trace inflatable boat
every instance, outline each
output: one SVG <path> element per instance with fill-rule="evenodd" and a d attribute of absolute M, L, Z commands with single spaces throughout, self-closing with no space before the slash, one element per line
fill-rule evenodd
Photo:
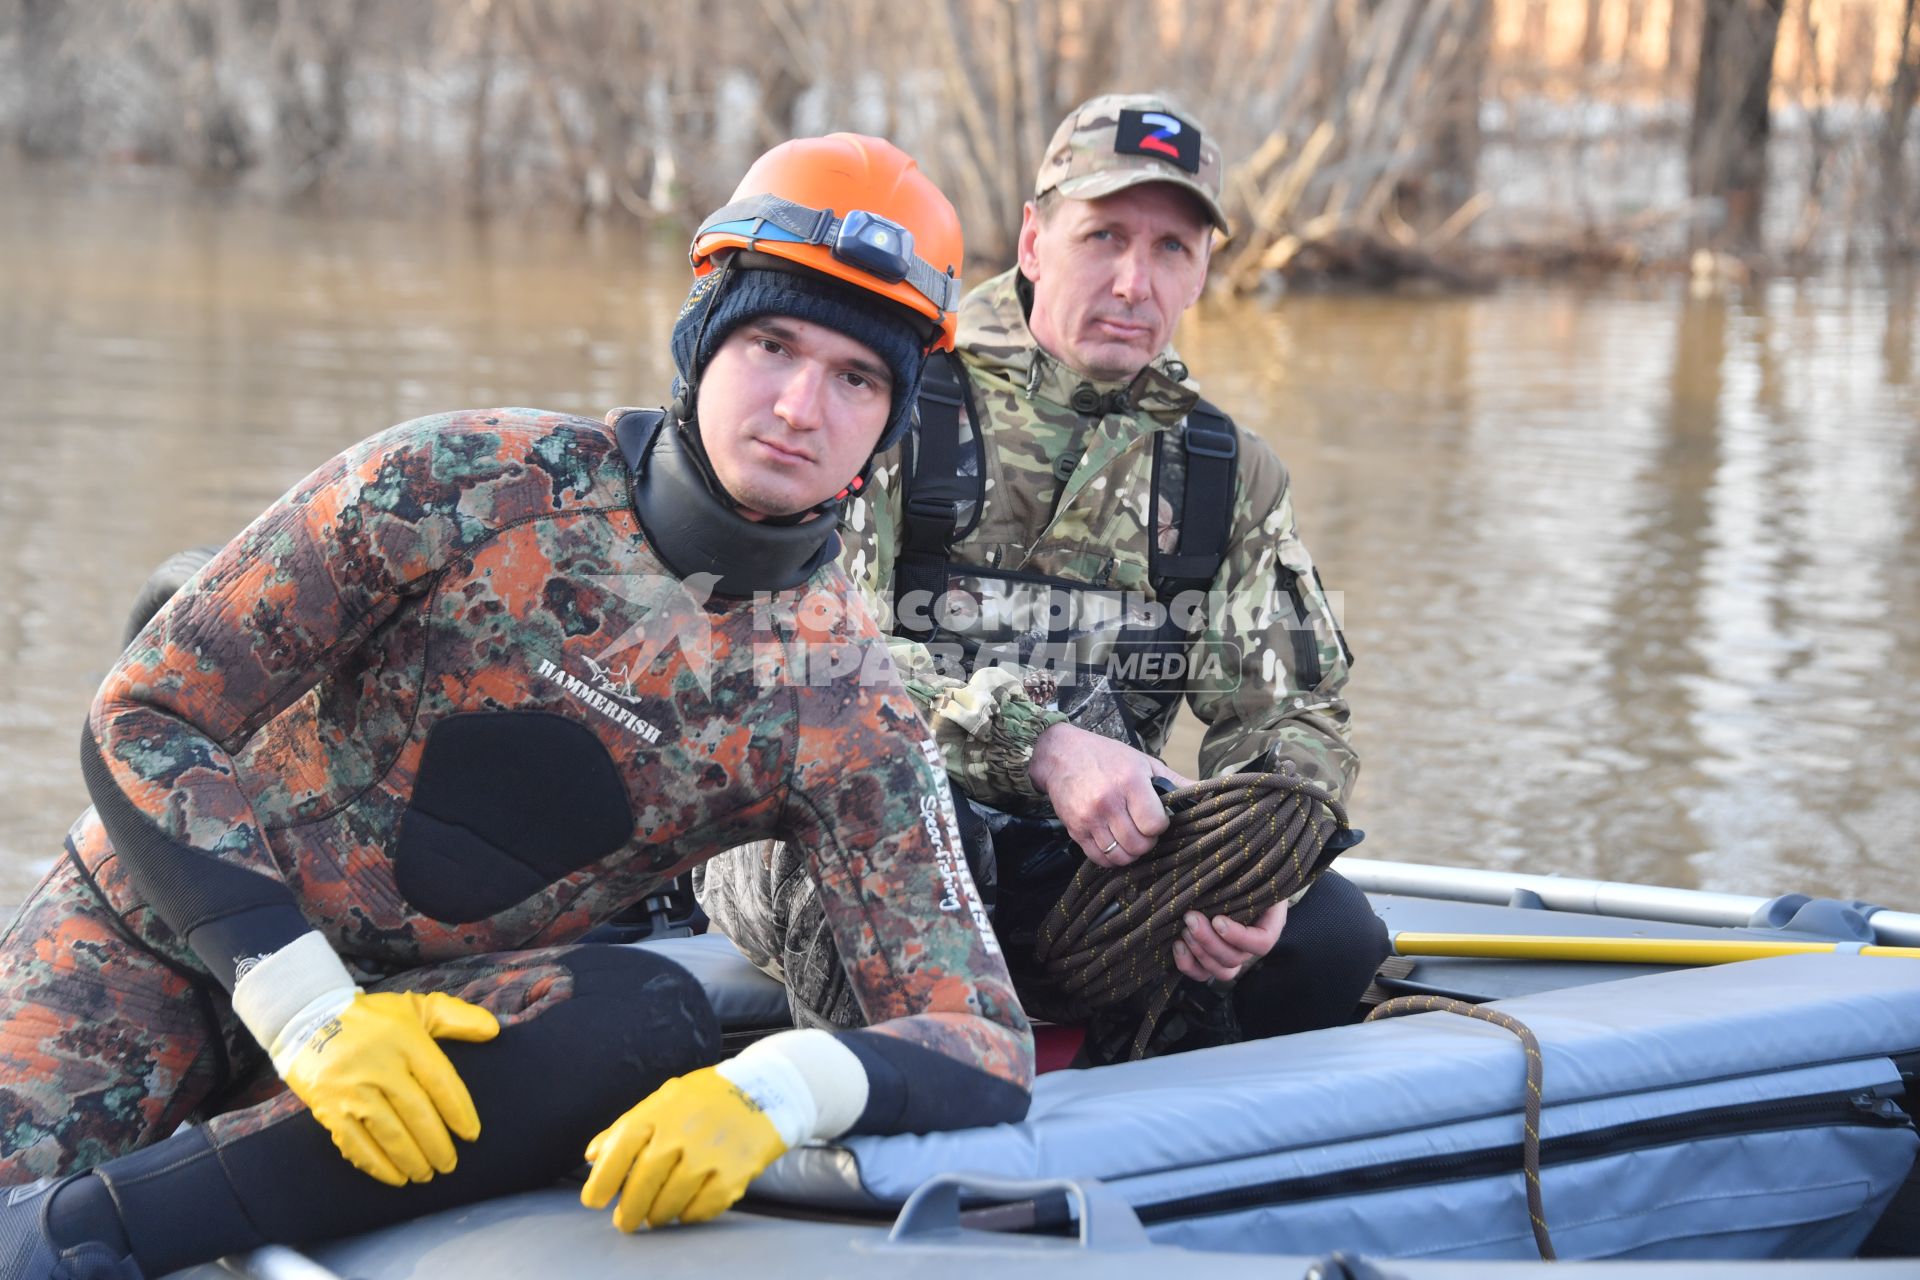
<path fill-rule="evenodd" d="M 850 1139 L 792 1150 L 757 1180 L 742 1203 L 712 1223 L 626 1236 L 578 1202 L 578 1182 L 454 1210 L 301 1252 L 274 1247 L 179 1274 L 197 1279 L 367 1280 L 761 1276 L 890 1280 L 994 1273 L 995 1280 L 1178 1276 L 1324 1280 L 1532 1280 L 1561 1272 L 1645 1280 L 1920 1277 L 1920 1178 L 1914 1112 L 1920 1093 L 1920 914 L 1798 894 L 1764 897 L 1345 857 L 1338 863 L 1386 923 L 1396 949 L 1369 999 L 1415 998 L 1433 1011 L 1150 1060 L 1040 1075 L 1024 1122 L 952 1133 Z M 790 1024 L 785 992 L 716 935 L 659 937 L 685 904 L 648 901 L 645 941 L 696 974 L 714 1003 L 729 1051 Z M 159 566 L 131 610 L 129 638 L 214 550 L 197 547 Z"/>
<path fill-rule="evenodd" d="M 1046 1276 L 1401 1277 L 1412 1280 L 1542 1276 L 1570 1265 L 1582 1276 L 1920 1277 L 1920 1190 L 1912 1109 L 1920 1090 L 1920 915 L 1801 895 L 1767 898 L 1344 858 L 1340 869 L 1365 889 L 1404 958 L 1382 974 L 1376 996 L 1426 996 L 1434 1011 L 1138 1062 L 1041 1074 L 1025 1122 L 954 1133 L 845 1140 L 790 1151 L 757 1181 L 742 1204 L 712 1223 L 623 1237 L 565 1185 L 461 1209 L 306 1251 L 272 1249 L 182 1274 L 272 1280 L 760 1275 L 790 1277 Z M 645 940 L 700 976 L 734 1045 L 787 1025 L 785 994 L 715 935 Z M 1537 1144 L 1526 1141 L 1528 1088 L 1539 1088 Z"/>

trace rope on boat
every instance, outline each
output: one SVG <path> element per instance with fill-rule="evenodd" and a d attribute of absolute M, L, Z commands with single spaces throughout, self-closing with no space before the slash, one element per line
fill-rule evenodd
<path fill-rule="evenodd" d="M 1140 1059 L 1183 982 L 1172 953 L 1189 910 L 1247 921 L 1308 886 L 1350 841 L 1332 838 L 1350 829 L 1345 809 L 1326 791 L 1285 767 L 1281 771 L 1235 774 L 1206 780 L 1166 796 L 1171 823 L 1150 855 L 1120 868 L 1083 862 L 1040 927 L 1034 954 L 1067 1001 L 1059 1016 L 1079 1022 L 1096 1010 L 1132 1001 L 1145 992 L 1144 1015 L 1128 1056 Z"/>
<path fill-rule="evenodd" d="M 1466 1002 L 1434 996 L 1401 996 L 1380 1004 L 1364 1019 L 1368 1022 L 1406 1014 L 1437 1011 L 1458 1014 L 1498 1026 L 1518 1036 L 1525 1053 L 1525 1092 L 1523 1115 L 1522 1161 L 1528 1211 L 1537 1248 L 1542 1260 L 1557 1260 L 1545 1218 L 1540 1179 L 1540 1128 L 1542 1104 L 1543 1061 L 1537 1037 L 1524 1023 L 1502 1012 Z"/>

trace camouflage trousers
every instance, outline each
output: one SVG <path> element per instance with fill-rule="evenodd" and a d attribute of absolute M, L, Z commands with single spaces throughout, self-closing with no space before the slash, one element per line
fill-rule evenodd
<path fill-rule="evenodd" d="M 266 1057 L 233 1013 L 227 994 L 205 973 L 196 973 L 140 944 L 69 858 L 63 858 L 35 889 L 0 940 L 0 1186 L 81 1170 L 161 1140 L 186 1121 L 202 1121 L 216 1147 L 304 1112 L 304 1106 L 281 1086 Z M 572 972 L 560 961 L 579 948 L 559 947 L 533 951 L 472 956 L 396 974 L 367 988 L 445 992 L 488 1008 L 506 1029 L 566 1002 L 572 990 Z"/>

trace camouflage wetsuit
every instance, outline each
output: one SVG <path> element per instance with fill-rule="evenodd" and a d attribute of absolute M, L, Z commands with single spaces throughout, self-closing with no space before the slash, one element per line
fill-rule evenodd
<path fill-rule="evenodd" d="M 702 581 L 673 578 L 642 537 L 628 465 L 605 425 L 526 409 L 429 417 L 394 428 L 329 461 L 260 517 L 173 600 L 120 659 L 94 703 L 82 748 L 94 801 L 0 946 L 0 1183 L 92 1165 L 162 1138 L 182 1120 L 220 1112 L 206 1129 L 231 1169 L 247 1137 L 293 1118 L 309 1129 L 317 1169 L 354 1194 L 382 1193 L 414 1214 L 457 1192 L 469 1165 L 399 1197 L 348 1168 L 290 1094 L 234 1110 L 277 1086 L 227 997 L 252 958 L 317 929 L 365 985 L 454 992 L 494 1009 L 508 1029 L 491 1045 L 445 1045 L 464 1078 L 481 1078 L 523 1021 L 543 1022 L 628 949 L 565 945 L 701 859 L 738 842 L 776 835 L 805 853 L 872 1030 L 844 1038 L 874 1080 L 857 1132 L 988 1123 L 1024 1113 L 1032 1042 L 958 852 L 935 751 L 849 582 L 831 560 L 803 586 L 756 600 L 710 598 Z M 713 1055 L 711 1016 L 685 975 L 658 961 L 598 985 L 612 1002 L 576 1029 L 571 1053 L 525 1059 L 516 1079 L 472 1083 L 489 1138 L 511 1112 L 567 1111 L 560 1168 L 576 1163 L 585 1138 L 670 1075 Z M 795 676 L 808 645 L 871 656 Z M 604 1049 L 628 1074 L 589 1088 Z M 282 1224 L 270 1239 L 314 1235 Z"/>
<path fill-rule="evenodd" d="M 1202 776 L 1290 765 L 1344 800 L 1351 792 L 1360 764 L 1348 738 L 1348 652 L 1295 520 L 1286 470 L 1268 444 L 1241 428 L 1228 545 L 1205 602 L 1205 626 L 1176 638 L 1185 658 L 1179 677 L 1058 684 L 1050 674 L 1006 660 L 1009 652 L 1031 652 L 1031 637 L 937 631 L 930 644 L 895 635 L 888 643 L 914 700 L 927 715 L 951 780 L 969 798 L 997 810 L 1045 811 L 1028 773 L 1037 735 L 1063 718 L 1160 754 L 1182 697 L 1208 728 L 1198 758 Z M 962 612 L 976 618 L 1045 616 L 1045 603 L 1022 610 L 1020 592 L 1034 588 L 1156 602 L 1149 549 L 1177 549 L 1184 462 L 1178 432 L 1199 397 L 1183 363 L 1168 349 L 1128 385 L 1092 384 L 1039 347 L 1026 324 L 1025 282 L 1016 269 L 978 286 L 961 304 L 959 345 L 985 440 L 985 499 L 979 524 L 953 546 L 947 590 L 978 605 Z M 798 851 L 763 845 L 726 854 L 698 873 L 702 904 L 751 959 L 788 980 L 798 1014 L 845 1026 L 859 1021 L 846 988 L 840 983 Z M 1383 930 L 1351 884 L 1329 875 L 1292 914 L 1278 949 L 1262 965 L 1274 990 L 1255 999 L 1295 1007 L 1241 1019 L 1250 1034 L 1295 1029 L 1349 1014 L 1386 949 Z M 898 456 L 884 456 L 864 501 L 843 523 L 843 560 L 881 617 L 927 605 L 895 598 L 902 518 Z M 1075 603 L 1079 631 L 1125 626 L 1124 615 Z M 1023 997 L 1034 1000 L 1019 946 L 1006 940 Z M 995 921 L 1005 924 L 1009 870 L 1003 866 Z M 1037 922 L 1045 901 L 1023 911 Z"/>

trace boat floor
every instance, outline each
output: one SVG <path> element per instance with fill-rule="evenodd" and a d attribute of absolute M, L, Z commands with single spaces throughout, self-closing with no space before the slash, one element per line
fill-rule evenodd
<path fill-rule="evenodd" d="M 1380 1260 L 1372 1272 L 1342 1271 L 1313 1256 L 1200 1252 L 1166 1246 L 1129 1250 L 1082 1246 L 1077 1240 L 959 1231 L 890 1242 L 886 1225 L 799 1219 L 737 1209 L 708 1224 L 623 1235 L 611 1226 L 606 1213 L 585 1211 L 572 1188 L 555 1188 L 455 1210 L 310 1251 L 307 1255 L 334 1276 L 366 1280 L 423 1280 L 427 1277 L 459 1277 L 463 1280 L 520 1280 L 541 1275 L 593 1280 L 751 1275 L 796 1280 L 919 1280 L 923 1277 L 993 1276 L 995 1280 L 1139 1280 L 1203 1274 L 1211 1280 L 1367 1277 L 1379 1280 L 1539 1280 L 1572 1272 L 1593 1280 L 1812 1280 L 1839 1275 L 1846 1280 L 1911 1280 L 1920 1274 L 1920 1261 L 1694 1262 L 1588 1262 L 1578 1263 Z M 229 1280 L 235 1274 L 301 1280 L 294 1271 L 247 1270 L 236 1261 L 178 1273 L 180 1280 Z"/>

